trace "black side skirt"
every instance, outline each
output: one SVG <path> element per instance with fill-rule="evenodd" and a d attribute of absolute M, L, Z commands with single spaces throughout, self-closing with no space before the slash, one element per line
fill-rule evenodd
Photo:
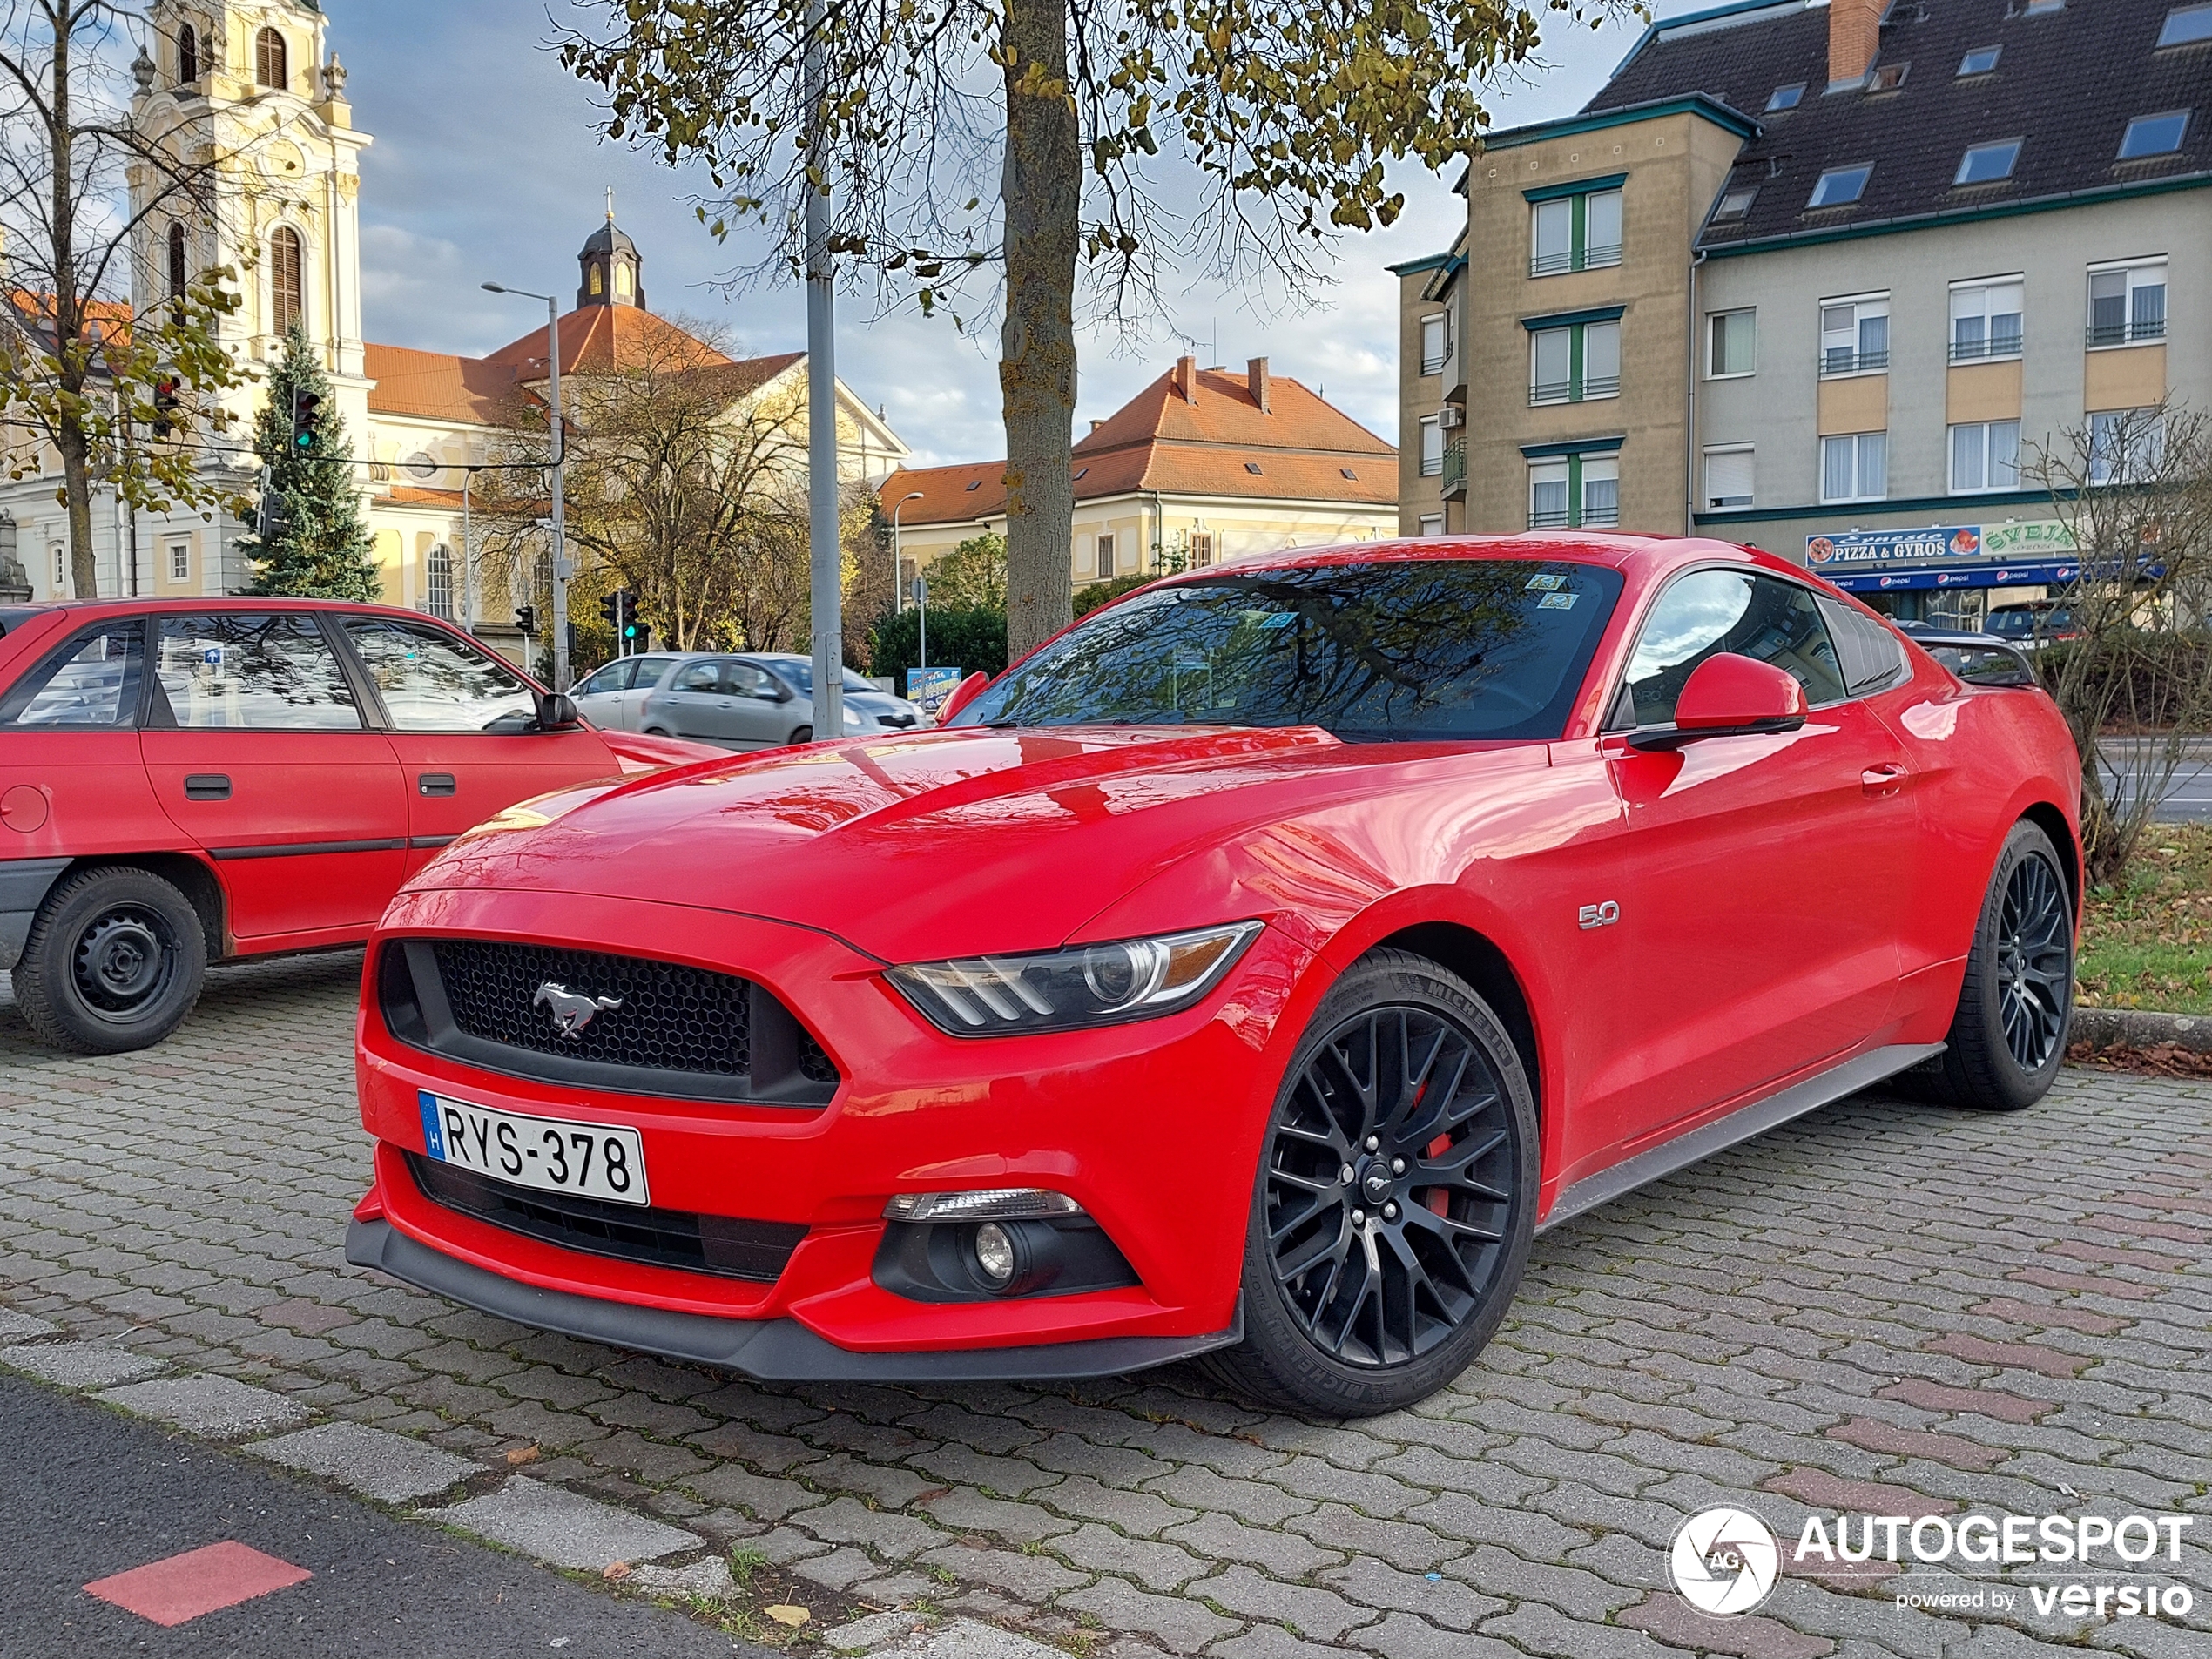
<path fill-rule="evenodd" d="M 381 1220 L 353 1221 L 347 1229 L 346 1258 L 491 1315 L 529 1325 L 639 1352 L 728 1368 L 764 1380 L 913 1383 L 1000 1380 L 1081 1380 L 1119 1375 L 1180 1360 L 1241 1342 L 1244 1332 L 1241 1298 L 1229 1329 L 1191 1338 L 1113 1338 L 1032 1345 L 951 1351 L 861 1352 L 840 1349 L 791 1318 L 754 1321 L 727 1319 L 646 1307 L 538 1287 L 503 1278 L 426 1246 Z"/>

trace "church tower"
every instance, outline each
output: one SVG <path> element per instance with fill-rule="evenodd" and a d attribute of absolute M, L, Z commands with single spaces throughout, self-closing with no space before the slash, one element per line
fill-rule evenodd
<path fill-rule="evenodd" d="M 146 216 L 133 270 L 133 304 L 142 308 L 160 303 L 205 269 L 224 264 L 234 269 L 245 304 L 226 324 L 226 344 L 244 362 L 273 362 L 296 320 L 334 381 L 339 408 L 357 445 L 366 434 L 368 381 L 364 375 L 358 219 L 359 154 L 372 140 L 353 128 L 344 90 L 347 72 L 327 44 L 328 22 L 314 0 L 155 0 L 148 11 L 150 35 L 133 69 L 138 83 L 132 118 L 144 138 L 183 158 L 214 160 L 214 184 L 200 203 L 178 197 L 147 212 L 151 177 L 132 176 L 133 210 Z M 260 390 L 251 385 L 232 395 L 233 412 L 249 425 Z"/>
<path fill-rule="evenodd" d="M 642 280 L 642 257 L 634 241 L 616 225 L 610 189 L 605 224 L 588 239 L 578 256 L 582 277 L 577 300 L 577 308 L 597 306 L 629 306 L 648 310 Z"/>

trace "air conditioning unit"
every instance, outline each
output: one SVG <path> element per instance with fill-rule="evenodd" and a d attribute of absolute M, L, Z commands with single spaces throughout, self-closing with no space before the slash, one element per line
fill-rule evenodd
<path fill-rule="evenodd" d="M 1446 404 L 1440 408 L 1439 424 L 1441 429 L 1451 430 L 1461 428 L 1465 423 L 1465 411 L 1462 407 L 1453 404 Z"/>

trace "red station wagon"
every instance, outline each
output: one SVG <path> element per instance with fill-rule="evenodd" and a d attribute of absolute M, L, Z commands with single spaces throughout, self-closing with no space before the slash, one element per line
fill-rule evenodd
<path fill-rule="evenodd" d="M 525 798 L 583 782 L 721 756 L 720 751 L 663 738 L 601 732 L 459 631 L 415 612 L 359 604 L 265 598 L 200 598 L 167 602 L 124 600 L 0 608 L 0 968 L 12 969 L 17 1004 L 45 1041 L 81 1052 L 119 1052 L 159 1042 L 190 1012 L 209 961 L 348 945 L 364 940 L 401 883 L 467 828 Z"/>

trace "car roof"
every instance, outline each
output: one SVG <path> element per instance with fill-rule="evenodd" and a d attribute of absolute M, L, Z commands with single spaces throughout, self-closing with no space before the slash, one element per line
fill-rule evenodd
<path fill-rule="evenodd" d="M 1803 566 L 1759 549 L 1706 537 L 1670 536 L 1626 531 L 1534 530 L 1509 535 L 1466 535 L 1404 537 L 1244 555 L 1162 578 L 1170 583 L 1202 580 L 1225 572 L 1311 568 L 1366 563 L 1433 560 L 1525 560 L 1592 563 L 1620 570 L 1625 575 L 1653 582 L 1685 565 L 1716 562 L 1743 563 L 1803 578 L 1809 573 Z"/>
<path fill-rule="evenodd" d="M 145 611 L 234 611 L 260 613 L 275 610 L 336 610 L 416 621 L 448 622 L 444 618 L 405 607 L 330 598 L 231 595 L 206 596 L 183 595 L 171 596 L 143 595 L 80 599 L 37 601 L 10 609 L 97 613 L 111 610 Z"/>

